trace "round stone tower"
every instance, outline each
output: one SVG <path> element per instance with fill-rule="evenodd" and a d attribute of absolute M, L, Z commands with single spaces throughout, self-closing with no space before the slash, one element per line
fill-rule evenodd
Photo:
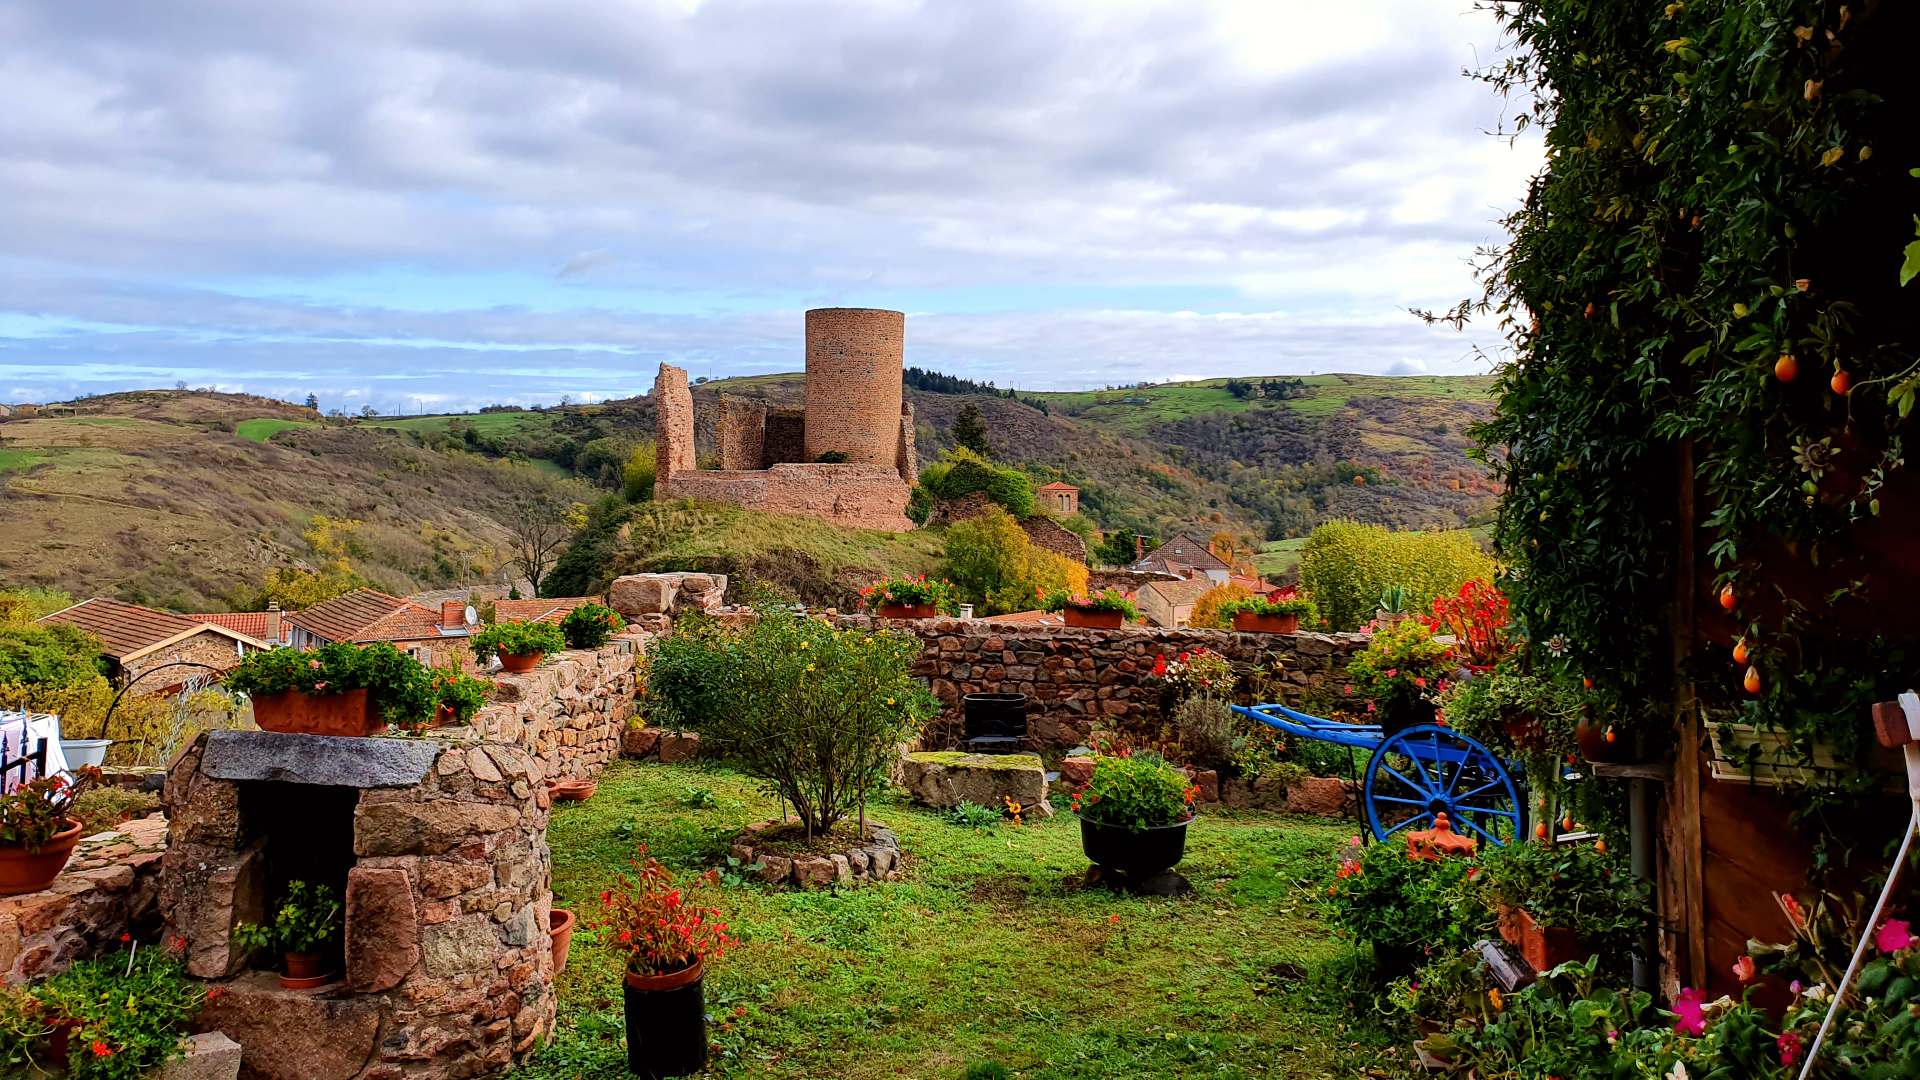
<path fill-rule="evenodd" d="M 822 308 L 806 312 L 805 455 L 810 462 L 829 452 L 843 452 L 849 462 L 895 467 L 901 426 L 904 314 L 898 311 L 852 308 Z"/>

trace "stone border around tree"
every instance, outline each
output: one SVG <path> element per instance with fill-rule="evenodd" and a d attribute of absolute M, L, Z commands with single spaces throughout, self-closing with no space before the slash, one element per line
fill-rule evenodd
<path fill-rule="evenodd" d="M 879 822 L 869 821 L 870 842 L 842 852 L 825 855 L 790 857 L 759 854 L 753 845 L 759 833 L 793 823 L 779 819 L 752 823 L 730 847 L 729 856 L 747 866 L 759 880 L 775 885 L 789 885 L 803 889 L 853 883 L 857 881 L 897 881 L 902 876 L 903 862 L 897 837 L 891 829 Z"/>

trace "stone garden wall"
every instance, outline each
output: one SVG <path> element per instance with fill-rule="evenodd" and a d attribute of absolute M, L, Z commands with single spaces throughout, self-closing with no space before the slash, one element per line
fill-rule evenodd
<path fill-rule="evenodd" d="M 1345 701 L 1343 669 L 1369 638 L 1361 633 L 1269 635 L 1213 630 L 1137 628 L 1099 630 L 973 620 L 934 619 L 887 622 L 887 628 L 920 636 L 925 648 L 916 669 L 947 708 L 922 741 L 926 746 L 955 746 L 960 735 L 960 698 L 969 693 L 1012 692 L 1028 694 L 1030 741 L 1036 750 L 1065 750 L 1084 743 L 1095 726 L 1114 728 L 1160 721 L 1161 686 L 1151 673 L 1157 656 L 1176 657 L 1179 653 L 1204 646 L 1241 665 L 1282 664 L 1278 697 L 1289 705 Z M 845 616 L 841 625 L 868 625 L 874 621 L 864 616 Z"/>
<path fill-rule="evenodd" d="M 78 961 L 120 948 L 123 933 L 151 942 L 162 920 L 157 906 L 160 864 L 167 837 L 167 820 L 158 813 L 82 839 L 64 871 L 46 891 L 0 898 L 0 979 L 16 985 L 53 976 Z"/>
<path fill-rule="evenodd" d="M 496 673 L 498 689 L 491 703 L 476 714 L 472 726 L 478 739 L 521 746 L 531 753 L 547 779 L 593 778 L 620 752 L 623 729 L 634 711 L 636 694 L 636 659 L 649 647 L 653 635 L 636 629 L 620 635 L 599 650 L 567 650 L 525 674 Z"/>

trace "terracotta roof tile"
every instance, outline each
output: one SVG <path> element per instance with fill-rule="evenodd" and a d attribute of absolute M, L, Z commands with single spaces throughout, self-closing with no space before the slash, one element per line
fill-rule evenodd
<path fill-rule="evenodd" d="M 517 621 L 559 623 L 574 609 L 584 604 L 601 602 L 599 597 L 569 597 L 514 600 L 498 600 L 494 602 L 494 617 L 497 622 Z"/>
<path fill-rule="evenodd" d="M 403 641 L 442 637 L 439 612 L 409 600 L 367 589 L 359 589 L 285 617 L 287 622 L 328 641 L 363 643 L 378 641 Z"/>
<path fill-rule="evenodd" d="M 267 636 L 268 612 L 228 612 L 189 614 L 183 617 L 196 621 L 210 622 L 244 635 L 265 641 L 269 640 Z"/>
<path fill-rule="evenodd" d="M 1053 482 L 1036 489 L 1041 492 L 1050 491 L 1079 491 L 1080 489 L 1073 485 L 1067 484 L 1063 482 Z"/>
<path fill-rule="evenodd" d="M 116 660 L 193 629 L 200 622 L 187 617 L 105 598 L 92 598 L 41 618 L 41 622 L 74 625 L 98 637 L 102 642 L 103 654 Z"/>
<path fill-rule="evenodd" d="M 1204 578 L 1192 578 L 1173 581 L 1152 581 L 1142 588 L 1153 591 L 1173 606 L 1191 605 L 1203 594 L 1215 587 L 1214 583 Z"/>

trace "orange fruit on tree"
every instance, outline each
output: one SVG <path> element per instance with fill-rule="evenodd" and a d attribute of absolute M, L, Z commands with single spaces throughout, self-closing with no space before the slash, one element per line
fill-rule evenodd
<path fill-rule="evenodd" d="M 1850 374 L 1843 369 L 1836 371 L 1830 380 L 1830 387 L 1833 393 L 1839 396 L 1846 396 L 1850 390 L 1851 381 Z"/>
<path fill-rule="evenodd" d="M 1535 832 L 1536 837 L 1545 840 L 1548 836 L 1548 825 L 1543 822 L 1536 825 Z"/>
<path fill-rule="evenodd" d="M 1583 688 L 1589 690 L 1593 689 L 1593 681 L 1591 677 L 1583 676 Z"/>
<path fill-rule="evenodd" d="M 1785 353 L 1778 358 L 1774 367 L 1774 373 L 1777 379 L 1783 383 L 1792 383 L 1798 375 L 1798 362 L 1792 353 Z"/>
<path fill-rule="evenodd" d="M 1732 656 L 1735 663 L 1741 665 L 1747 664 L 1749 659 L 1749 652 L 1745 640 L 1742 638 L 1737 640 L 1733 648 Z"/>
<path fill-rule="evenodd" d="M 1732 584 L 1726 584 L 1719 593 L 1719 604 L 1725 610 L 1732 611 L 1736 605 L 1737 599 Z"/>
<path fill-rule="evenodd" d="M 1604 839 L 1597 839 L 1594 845 L 1594 849 L 1596 854 L 1604 855 L 1608 849 Z"/>
<path fill-rule="evenodd" d="M 1757 695 L 1761 692 L 1762 684 L 1761 676 L 1756 667 L 1748 666 L 1743 682 L 1744 688 L 1748 693 Z"/>

